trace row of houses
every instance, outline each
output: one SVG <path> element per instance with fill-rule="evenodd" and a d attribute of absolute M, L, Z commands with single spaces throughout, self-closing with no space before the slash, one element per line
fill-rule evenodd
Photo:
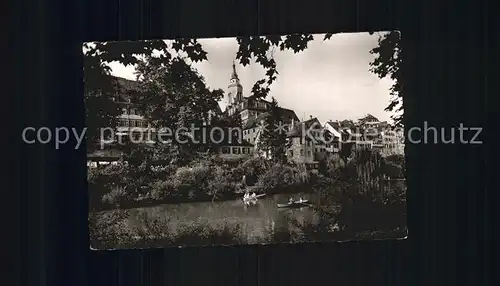
<path fill-rule="evenodd" d="M 317 169 L 319 159 L 329 153 L 340 152 L 344 146 L 352 146 L 356 148 L 367 148 L 379 150 L 383 155 L 398 154 L 404 154 L 403 132 L 392 129 L 387 122 L 380 121 L 372 115 L 368 115 L 355 122 L 349 120 L 337 121 L 328 121 L 323 124 L 316 118 L 311 115 L 307 120 L 299 120 L 294 110 L 279 107 L 281 116 L 279 123 L 288 140 L 287 158 L 291 161 L 300 164 L 304 164 L 311 169 Z M 265 126 L 265 120 L 270 114 L 271 102 L 261 99 L 243 96 L 243 91 L 233 62 L 233 70 L 223 105 L 226 110 L 216 110 L 209 113 L 199 136 L 204 132 L 211 132 L 211 120 L 213 116 L 238 114 L 241 118 L 243 126 L 234 126 L 233 131 L 225 130 L 220 131 L 222 137 L 211 145 L 210 152 L 217 153 L 224 160 L 238 160 L 254 156 L 266 156 L 260 146 L 263 128 L 276 128 Z M 130 137 L 137 140 L 145 134 L 150 134 L 149 141 L 153 142 L 157 139 L 158 133 L 138 112 L 134 104 L 127 95 L 129 90 L 138 88 L 137 82 L 121 78 L 115 78 L 119 86 L 116 102 L 122 107 L 122 114 L 118 117 L 117 135 Z M 102 151 L 98 153 L 88 154 L 89 166 L 94 166 L 106 157 L 109 163 L 109 157 L 103 156 Z"/>
<path fill-rule="evenodd" d="M 289 143 L 287 155 L 290 160 L 297 163 L 302 163 L 313 169 L 318 166 L 318 160 L 326 154 L 340 152 L 343 146 L 351 146 L 355 148 L 366 148 L 378 150 L 383 155 L 404 154 L 404 139 L 402 130 L 396 130 L 384 121 L 380 121 L 375 117 L 369 114 L 355 122 L 349 120 L 335 121 L 331 120 L 323 124 L 316 118 L 311 115 L 307 120 L 300 120 L 293 110 L 280 107 L 281 120 L 280 124 L 284 125 Z M 236 68 L 233 62 L 233 68 L 224 104 L 226 107 L 225 112 L 229 115 L 239 114 L 243 123 L 242 129 L 243 135 L 242 145 L 253 146 L 251 155 L 262 155 L 259 145 L 260 136 L 263 132 L 265 119 L 269 114 L 271 102 L 261 99 L 257 99 L 251 96 L 247 97 L 243 96 L 243 88 L 240 83 Z M 231 154 L 224 154 L 229 159 Z"/>

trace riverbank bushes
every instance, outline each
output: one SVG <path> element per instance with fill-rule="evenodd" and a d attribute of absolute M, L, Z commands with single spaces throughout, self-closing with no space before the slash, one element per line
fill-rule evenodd
<path fill-rule="evenodd" d="M 199 200 L 221 200 L 241 196 L 241 177 L 245 174 L 253 174 L 256 178 L 254 191 L 270 194 L 292 192 L 296 189 L 302 191 L 306 189 L 316 192 L 313 208 L 319 216 L 319 222 L 297 222 L 290 218 L 290 222 L 298 230 L 290 231 L 276 231 L 263 243 L 361 239 L 399 237 L 406 235 L 406 186 L 404 180 L 385 180 L 389 177 L 403 179 L 404 157 L 384 158 L 367 151 L 357 151 L 348 157 L 342 158 L 336 154 L 326 157 L 319 174 L 310 173 L 302 166 L 273 163 L 259 158 L 252 158 L 243 162 L 236 166 L 228 166 L 214 158 L 204 158 L 178 168 L 153 168 L 149 174 L 150 182 L 141 188 L 139 182 L 144 185 L 147 180 L 143 178 L 134 182 L 128 177 L 134 172 L 125 164 L 89 170 L 89 184 L 94 186 L 90 191 L 97 205 L 124 208 L 129 204 L 134 206 L 147 201 L 153 204 Z M 172 231 L 167 221 L 163 221 L 155 218 L 143 218 L 138 227 L 133 227 L 127 224 L 127 210 L 117 210 L 99 214 L 91 214 L 90 223 L 93 246 L 100 248 L 145 247 L 176 245 L 237 244 L 247 242 L 246 233 L 240 228 L 222 224 L 217 226 L 191 222 L 176 227 L 176 231 Z M 399 171 L 393 172 L 396 167 Z"/>
<path fill-rule="evenodd" d="M 110 165 L 99 168 L 90 168 L 88 172 L 88 179 L 90 208 L 95 211 L 106 209 L 135 207 L 163 203 L 176 203 L 198 201 L 208 201 L 234 199 L 241 196 L 245 189 L 242 179 L 244 175 L 253 178 L 252 192 L 271 194 L 304 191 L 305 186 L 311 181 L 311 174 L 302 165 L 288 165 L 277 163 L 273 163 L 261 158 L 251 158 L 242 162 L 235 166 L 227 165 L 216 157 L 195 159 L 190 165 L 173 168 L 152 167 L 142 163 L 139 168 L 120 161 L 115 165 Z"/>
<path fill-rule="evenodd" d="M 404 156 L 383 157 L 378 153 L 367 150 L 356 150 L 347 158 L 342 158 L 334 155 L 327 159 L 316 182 L 319 192 L 319 196 L 316 207 L 322 223 L 312 226 L 305 226 L 303 231 L 313 236 L 319 236 L 330 235 L 331 227 L 335 224 L 344 237 L 352 239 L 360 234 L 375 233 L 379 231 L 400 233 L 406 229 L 406 185 L 404 179 Z"/>
<path fill-rule="evenodd" d="M 277 163 L 272 165 L 263 173 L 259 177 L 256 186 L 258 192 L 270 194 L 291 192 L 296 191 L 299 189 L 303 189 L 310 182 L 311 174 L 302 165 L 285 165 Z"/>
<path fill-rule="evenodd" d="M 96 249 L 143 248 L 174 246 L 230 245 L 244 243 L 245 239 L 240 226 L 230 226 L 224 223 L 214 226 L 210 226 L 205 224 L 185 223 L 177 226 L 175 232 L 170 228 L 168 220 L 153 219 L 143 216 L 140 220 L 139 226 L 132 226 L 126 222 L 130 214 L 128 210 L 116 210 L 102 213 L 91 213 L 89 217 L 90 238 L 91 246 Z"/>

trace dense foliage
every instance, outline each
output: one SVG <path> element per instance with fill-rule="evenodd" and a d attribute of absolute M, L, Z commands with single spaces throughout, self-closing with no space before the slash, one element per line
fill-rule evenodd
<path fill-rule="evenodd" d="M 90 206 L 92 210 L 194 200 L 203 201 L 231 199 L 241 196 L 243 175 L 255 178 L 255 191 L 269 194 L 309 190 L 320 193 L 320 197 L 315 207 L 321 215 L 322 224 L 300 227 L 312 239 L 328 236 L 331 225 L 337 224 L 344 233 L 356 233 L 378 229 L 393 229 L 406 225 L 399 214 L 405 212 L 405 186 L 396 184 L 388 186 L 386 178 L 404 178 L 404 157 L 398 156 L 383 157 L 370 151 L 355 151 L 351 145 L 342 146 L 340 153 L 326 156 L 320 163 L 319 174 L 312 174 L 302 165 L 288 164 L 279 154 L 286 148 L 284 136 L 269 132 L 263 134 L 263 145 L 273 160 L 269 161 L 259 158 L 250 158 L 235 165 L 229 165 L 203 151 L 211 147 L 203 144 L 195 146 L 183 143 L 145 145 L 137 144 L 125 144 L 120 147 L 125 155 L 117 164 L 96 168 L 89 168 L 88 175 Z M 207 60 L 207 55 L 200 43 L 192 39 L 178 39 L 171 42 L 159 40 L 132 42 L 89 43 L 84 46 L 84 74 L 87 129 L 86 134 L 88 143 L 97 142 L 100 136 L 99 128 L 117 126 L 116 118 L 121 112 L 115 97 L 119 88 L 110 74 L 109 62 L 117 62 L 136 66 L 139 89 L 128 94 L 139 106 L 140 111 L 153 126 L 173 129 L 203 122 L 212 114 L 216 114 L 212 122 L 217 126 L 241 126 L 241 120 L 238 116 L 224 117 L 217 113 L 217 102 L 222 96 L 222 90 L 209 90 L 201 76 L 189 63 Z M 190 244 L 208 243 L 227 244 L 236 243 L 242 239 L 238 229 L 231 229 L 224 225 L 216 229 L 191 225 L 181 226 L 176 233 L 166 233 L 168 228 L 159 221 L 153 223 L 145 218 L 145 229 L 131 229 L 125 225 L 126 212 L 120 211 L 103 215 L 90 214 L 90 224 L 93 241 L 117 241 L 120 246 L 135 245 L 140 238 L 157 241 L 160 245 L 185 243 Z M 252 89 L 252 95 L 257 98 L 265 98 L 279 73 L 272 53 L 277 49 L 298 52 L 305 50 L 313 37 L 310 33 L 284 36 L 237 37 L 239 47 L 236 57 L 244 67 L 254 60 L 265 69 L 266 78 L 256 82 Z M 402 121 L 401 40 L 399 32 L 390 32 L 380 36 L 379 45 L 370 52 L 376 56 L 369 69 L 381 78 L 390 76 L 395 82 L 391 90 L 392 99 L 386 110 L 401 112 L 394 120 L 398 124 Z M 275 99 L 270 115 L 266 120 L 266 125 L 274 127 L 280 117 Z M 289 233 L 280 238 L 274 237 L 275 241 L 291 238 Z M 89 151 L 93 151 L 94 144 L 87 144 Z M 326 34 L 324 40 L 331 38 L 332 34 Z"/>
<path fill-rule="evenodd" d="M 259 149 L 263 151 L 266 156 L 274 161 L 283 163 L 287 160 L 286 151 L 290 145 L 287 141 L 286 131 L 281 128 L 285 124 L 282 120 L 283 118 L 281 110 L 278 105 L 277 101 L 273 96 L 270 106 L 269 115 L 265 119 L 263 123 L 262 130 L 260 137 L 259 145 Z"/>
<path fill-rule="evenodd" d="M 257 157 L 250 158 L 234 166 L 225 165 L 215 157 L 201 158 L 184 167 L 174 168 L 154 168 L 148 173 L 149 179 L 134 177 L 147 187 L 143 188 L 127 179 L 131 167 L 121 162 L 115 166 L 89 169 L 90 194 L 93 198 L 93 207 L 135 206 L 142 201 L 156 204 L 188 200 L 216 200 L 232 199 L 241 196 L 241 174 L 253 174 L 258 178 L 254 190 L 268 194 L 302 192 L 306 190 L 317 193 L 318 197 L 314 206 L 321 219 L 317 224 L 304 224 L 289 218 L 290 222 L 299 232 L 285 232 L 278 230 L 272 233 L 267 242 L 297 242 L 307 240 L 341 239 L 386 237 L 392 233 L 397 237 L 405 234 L 406 218 L 406 187 L 403 181 L 384 181 L 393 172 L 385 166 L 395 164 L 404 170 L 404 156 L 381 157 L 376 153 L 366 150 L 353 150 L 346 162 L 337 154 L 327 155 L 318 174 L 311 173 L 302 165 L 294 165 L 282 164 Z M 246 237 L 238 225 L 226 225 L 210 226 L 196 222 L 191 222 L 178 226 L 176 232 L 169 229 L 168 221 L 158 219 L 144 218 L 140 224 L 142 228 L 132 227 L 126 224 L 128 215 L 126 210 L 115 210 L 110 212 L 91 214 L 90 221 L 92 240 L 98 247 L 139 247 L 144 244 L 159 246 L 184 244 L 189 245 L 246 243 Z M 337 227 L 338 231 L 332 231 L 333 226 Z"/>
<path fill-rule="evenodd" d="M 209 91 L 201 77 L 186 67 L 185 61 L 197 62 L 207 60 L 207 54 L 196 39 L 177 39 L 170 42 L 155 40 L 127 42 L 88 43 L 84 45 L 84 75 L 87 130 L 86 134 L 88 142 L 95 142 L 99 135 L 98 128 L 116 126 L 115 117 L 119 114 L 119 110 L 112 99 L 117 89 L 116 83 L 110 79 L 110 70 L 109 63 L 114 62 L 136 66 L 138 71 L 138 78 L 143 79 L 142 86 L 147 92 L 141 95 L 151 105 L 144 108 L 149 116 L 154 121 L 162 121 L 158 116 L 173 108 L 167 104 L 166 109 L 158 108 L 162 103 L 165 95 L 179 95 L 176 100 L 185 99 L 178 91 L 182 90 L 187 91 L 186 96 L 195 94 L 192 102 L 202 102 L 201 106 L 210 108 L 214 106 L 213 99 L 221 97 L 220 90 Z M 273 56 L 276 49 L 283 50 L 290 50 L 297 53 L 307 49 L 308 43 L 313 40 L 312 34 L 294 34 L 285 36 L 243 37 L 236 37 L 239 47 L 236 57 L 243 66 L 248 65 L 252 59 L 266 70 L 266 78 L 256 82 L 252 89 L 252 95 L 258 98 L 264 98 L 268 95 L 271 85 L 276 79 L 278 75 L 277 66 Z M 402 75 L 401 36 L 399 32 L 395 31 L 380 35 L 378 46 L 370 51 L 377 57 L 370 63 L 371 71 L 381 78 L 389 76 L 394 82 L 391 91 L 392 99 L 386 110 L 400 112 L 394 119 L 396 124 L 402 124 L 403 109 L 402 102 L 403 92 Z M 189 86 L 183 85 L 179 79 L 189 78 L 191 82 Z M 180 110 L 177 116 L 181 118 L 186 114 L 186 110 Z M 330 39 L 333 34 L 326 34 L 324 40 Z M 168 70 L 177 72 L 165 77 Z M 92 148 L 92 143 L 87 145 Z"/>
<path fill-rule="evenodd" d="M 280 163 L 273 163 L 261 158 L 249 158 L 236 166 L 224 164 L 218 161 L 216 157 L 200 158 L 185 166 L 150 167 L 149 171 L 139 172 L 138 168 L 121 160 L 115 165 L 109 165 L 98 168 L 90 168 L 88 174 L 89 191 L 91 208 L 95 210 L 119 207 L 129 207 L 144 204 L 175 203 L 193 201 L 204 201 L 234 199 L 242 195 L 244 191 L 242 184 L 242 175 L 252 175 L 256 176 L 255 192 L 270 194 L 286 192 L 298 192 L 310 181 L 310 174 L 303 166 L 288 165 Z"/>

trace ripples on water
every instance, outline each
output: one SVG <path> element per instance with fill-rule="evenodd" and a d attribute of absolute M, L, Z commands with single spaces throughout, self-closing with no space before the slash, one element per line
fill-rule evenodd
<path fill-rule="evenodd" d="M 237 200 L 218 202 L 204 202 L 177 204 L 161 205 L 153 207 L 130 209 L 127 223 L 130 228 L 142 228 L 146 221 L 162 221 L 168 228 L 168 232 L 172 233 L 176 233 L 181 225 L 189 225 L 194 226 L 199 225 L 212 227 L 217 229 L 226 226 L 234 229 L 239 227 L 242 232 L 243 239 L 250 243 L 256 243 L 269 240 L 276 231 L 285 232 L 299 232 L 298 228 L 290 222 L 290 218 L 301 224 L 316 224 L 318 219 L 314 211 L 308 207 L 297 209 L 278 209 L 276 203 L 284 203 L 288 201 L 289 195 L 276 195 L 262 198 L 260 198 L 255 206 L 245 206 L 241 200 Z M 300 197 L 314 201 L 310 194 L 298 194 L 293 196 L 296 200 Z"/>

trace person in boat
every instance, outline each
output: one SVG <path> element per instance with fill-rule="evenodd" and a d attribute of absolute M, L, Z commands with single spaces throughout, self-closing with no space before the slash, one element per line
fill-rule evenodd
<path fill-rule="evenodd" d="M 300 197 L 298 202 L 301 203 L 303 202 L 303 199 Z"/>
<path fill-rule="evenodd" d="M 294 201 L 293 197 L 290 197 L 289 202 L 290 204 L 294 203 Z"/>

